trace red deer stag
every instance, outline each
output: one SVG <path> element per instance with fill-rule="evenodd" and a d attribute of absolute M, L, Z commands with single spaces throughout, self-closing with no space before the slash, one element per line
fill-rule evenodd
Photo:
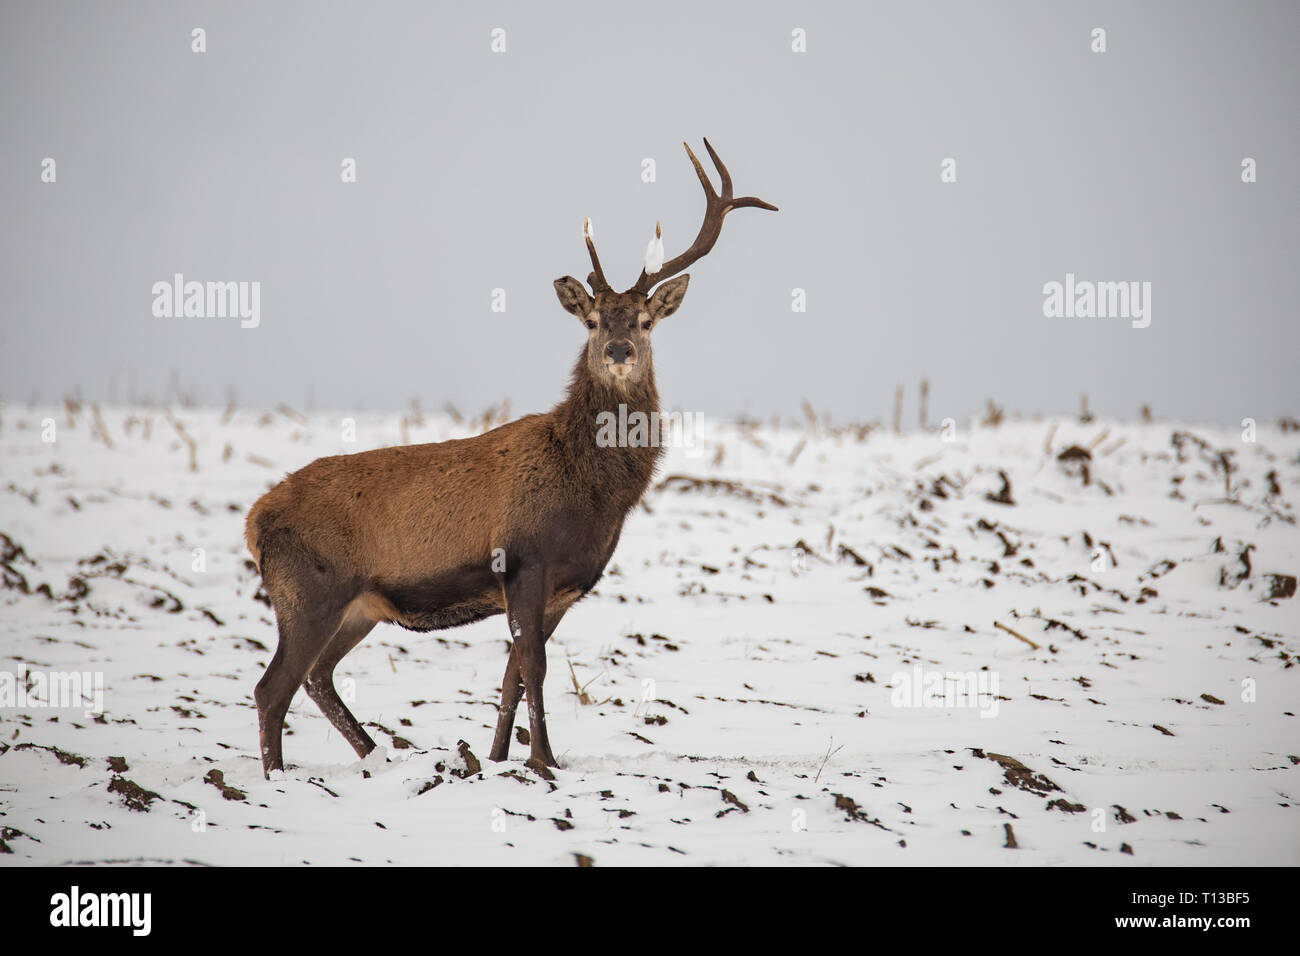
<path fill-rule="evenodd" d="M 679 308 L 690 278 L 681 272 L 713 249 L 728 211 L 749 206 L 775 211 L 775 206 L 754 197 L 735 198 L 728 169 L 704 140 L 722 182 L 719 194 L 688 145 L 687 151 L 707 198 L 703 223 L 688 250 L 663 264 L 653 245 L 638 281 L 623 293 L 608 285 L 587 224 L 583 227 L 593 270 L 588 278 L 591 294 L 571 275 L 554 281 L 561 305 L 585 324 L 589 337 L 574 368 L 566 399 L 548 413 L 529 415 L 473 438 L 321 458 L 287 477 L 253 504 L 246 522 L 246 542 L 258 566 L 278 624 L 279 646 L 255 690 L 264 773 L 282 769 L 282 725 L 292 697 L 304 682 L 308 695 L 362 758 L 376 745 L 338 695 L 333 682 L 334 667 L 381 621 L 418 631 L 452 628 L 505 612 L 512 639 L 490 759 L 505 760 L 519 700 L 527 695 L 531 752 L 528 764 L 541 772 L 557 765 L 548 738 L 544 712 L 545 644 L 567 610 L 596 584 L 614 551 L 626 515 L 646 491 L 662 451 L 660 447 L 603 447 L 596 439 L 600 412 L 659 412 L 649 332 Z"/>

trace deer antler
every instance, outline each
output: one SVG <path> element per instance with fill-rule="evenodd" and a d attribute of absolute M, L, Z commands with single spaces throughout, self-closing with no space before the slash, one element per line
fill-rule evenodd
<path fill-rule="evenodd" d="M 588 285 L 592 288 L 593 294 L 611 290 L 605 277 L 594 244 L 591 222 L 589 217 L 584 220 L 584 238 L 594 270 L 588 277 Z"/>
<path fill-rule="evenodd" d="M 706 195 L 706 208 L 704 220 L 694 241 L 686 251 L 663 264 L 662 268 L 651 275 L 643 269 L 637 281 L 629 292 L 648 293 L 653 286 L 680 273 L 709 252 L 719 237 L 725 215 L 731 210 L 746 207 L 755 207 L 776 212 L 778 207 L 755 197 L 734 198 L 731 176 L 706 137 L 704 144 L 720 176 L 721 194 L 715 191 L 707 175 L 688 144 L 684 145 Z M 591 247 L 592 260 L 596 263 L 594 247 Z"/>

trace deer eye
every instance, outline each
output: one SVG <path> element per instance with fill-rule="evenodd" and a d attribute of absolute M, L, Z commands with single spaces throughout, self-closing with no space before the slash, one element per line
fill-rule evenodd
<path fill-rule="evenodd" d="M 641 326 L 642 330 L 649 331 L 651 328 L 653 323 L 652 320 L 647 320 L 643 322 L 642 321 Z"/>
<path fill-rule="evenodd" d="M 593 330 L 597 327 L 597 323 L 591 319 L 587 319 L 585 324 L 589 330 Z"/>

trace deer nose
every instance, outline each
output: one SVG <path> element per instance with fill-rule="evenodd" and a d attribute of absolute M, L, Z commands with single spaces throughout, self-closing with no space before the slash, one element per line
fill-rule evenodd
<path fill-rule="evenodd" d="M 627 340 L 619 340 L 608 343 L 605 350 L 606 356 L 611 360 L 613 364 L 624 364 L 634 356 L 634 348 L 632 343 Z"/>

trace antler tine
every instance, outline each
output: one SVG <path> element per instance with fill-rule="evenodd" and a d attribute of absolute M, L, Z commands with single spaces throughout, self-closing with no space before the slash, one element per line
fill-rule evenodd
<path fill-rule="evenodd" d="M 777 207 L 756 197 L 742 197 L 738 199 L 734 198 L 732 180 L 729 171 L 707 139 L 705 137 L 704 144 L 720 176 L 722 188 L 720 199 L 726 201 L 727 206 L 724 213 L 732 209 L 749 207 L 765 209 L 771 211 L 779 211 Z"/>
<path fill-rule="evenodd" d="M 705 147 L 719 174 L 721 182 L 721 193 L 717 192 L 688 143 L 684 145 L 705 193 L 706 201 L 705 216 L 695 240 L 685 252 L 663 264 L 662 269 L 651 275 L 643 269 L 639 278 L 629 292 L 648 293 L 652 286 L 683 271 L 710 251 L 720 235 L 723 220 L 727 213 L 736 208 L 760 208 L 777 212 L 777 207 L 756 197 L 734 198 L 731 174 L 707 139 L 704 139 Z"/>
<path fill-rule="evenodd" d="M 684 142 L 683 144 L 696 172 L 698 178 L 708 198 L 719 198 L 706 172 L 688 144 Z M 709 152 L 713 158 L 716 166 L 719 162 L 715 154 L 710 147 Z M 728 182 L 724 176 L 724 185 Z"/>
<path fill-rule="evenodd" d="M 728 170 L 707 139 L 708 138 L 704 138 L 704 144 L 720 176 L 722 189 L 722 198 L 731 198 L 733 194 L 733 184 Z"/>
<path fill-rule="evenodd" d="M 590 218 L 584 219 L 584 237 L 594 271 L 589 274 L 587 281 L 594 293 L 609 291 L 610 287 L 604 275 L 593 241 Z"/>

